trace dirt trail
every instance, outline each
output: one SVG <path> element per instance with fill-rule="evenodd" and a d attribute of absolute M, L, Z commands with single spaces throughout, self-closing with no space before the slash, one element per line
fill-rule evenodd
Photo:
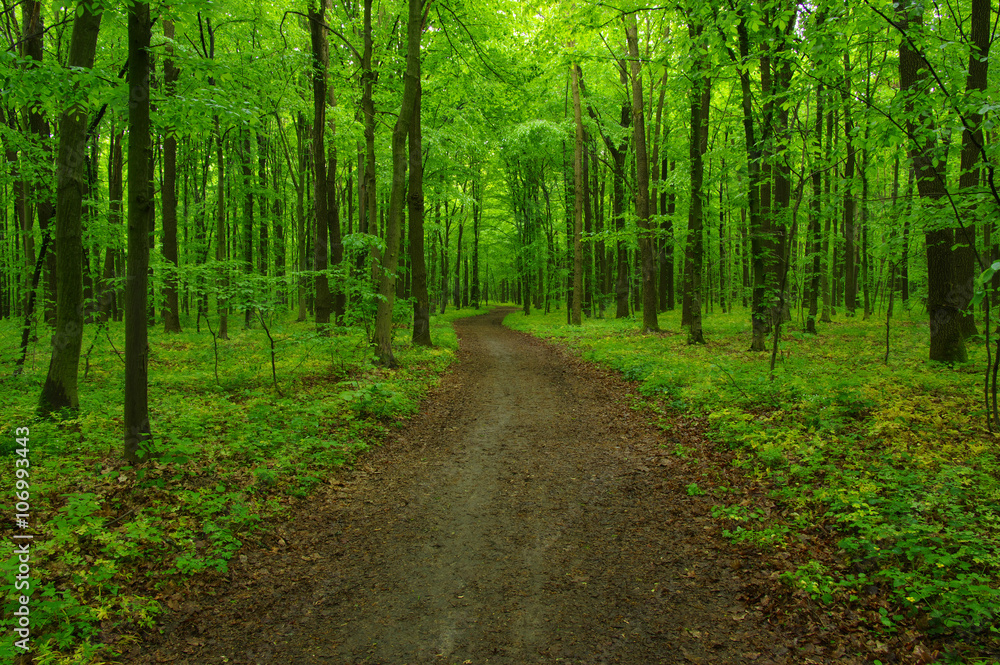
<path fill-rule="evenodd" d="M 710 500 L 688 496 L 689 468 L 659 444 L 671 444 L 668 436 L 649 426 L 629 407 L 628 386 L 614 375 L 574 359 L 556 348 L 500 326 L 505 311 L 458 321 L 460 358 L 409 425 L 371 455 L 348 482 L 322 493 L 260 549 L 249 552 L 234 565 L 229 585 L 212 600 L 192 601 L 156 643 L 145 646 L 134 662 L 327 663 L 671 663 L 784 662 L 791 656 L 784 639 L 743 601 L 753 566 L 725 543 L 708 515 Z"/>

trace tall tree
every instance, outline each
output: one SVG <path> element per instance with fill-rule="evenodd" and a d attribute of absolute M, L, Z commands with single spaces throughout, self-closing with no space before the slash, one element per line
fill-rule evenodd
<path fill-rule="evenodd" d="M 392 350 L 392 316 L 395 294 L 395 284 L 399 250 L 401 220 L 407 161 L 407 141 L 416 113 L 420 72 L 419 65 L 422 24 L 422 13 L 421 0 L 409 0 L 407 28 L 407 52 L 402 101 L 392 137 L 392 149 L 393 171 L 385 238 L 386 248 L 380 273 L 379 293 L 380 297 L 377 308 L 375 336 L 377 357 L 383 366 L 394 367 L 398 366 Z"/>
<path fill-rule="evenodd" d="M 583 275 L 582 242 L 582 226 L 583 188 L 582 162 L 583 156 L 583 129 L 579 85 L 579 66 L 573 62 L 570 66 L 570 73 L 575 123 L 575 140 L 573 170 L 574 178 L 573 257 L 573 294 L 571 323 L 575 325 L 582 325 Z"/>
<path fill-rule="evenodd" d="M 691 195 L 689 208 L 686 280 L 686 301 L 690 301 L 690 312 L 688 344 L 704 344 L 701 310 L 703 261 L 704 255 L 703 211 L 706 194 L 704 183 L 704 156 L 707 150 L 711 84 L 703 61 L 702 26 L 690 21 L 688 27 L 692 46 L 694 64 L 691 79 L 689 152 L 691 167 Z"/>
<path fill-rule="evenodd" d="M 428 279 L 425 257 L 424 240 L 424 209 L 421 112 L 422 98 L 422 88 L 420 78 L 420 63 L 419 58 L 416 64 L 417 69 L 416 98 L 408 140 L 408 157 L 409 161 L 407 202 L 408 206 L 408 235 L 411 271 L 412 277 L 411 293 L 414 301 L 414 314 L 412 340 L 415 345 L 432 346 L 430 332 L 430 300 L 427 287 Z"/>
<path fill-rule="evenodd" d="M 975 290 L 976 261 L 975 202 L 976 196 L 962 196 L 971 203 L 966 207 L 971 213 L 956 238 L 960 246 L 956 249 L 957 257 L 956 276 L 957 290 L 963 302 L 962 329 L 966 337 L 977 333 L 974 316 L 968 305 Z M 989 0 L 971 0 L 970 46 L 966 92 L 982 95 L 986 91 L 990 45 L 991 6 Z M 973 103 L 971 112 L 967 113 L 963 128 L 960 164 L 959 186 L 963 193 L 973 193 L 978 186 L 980 181 L 980 161 L 984 138 L 982 125 L 983 115 L 979 111 L 980 104 Z"/>
<path fill-rule="evenodd" d="M 125 297 L 125 351 L 124 458 L 134 464 L 143 461 L 146 455 L 141 446 L 151 438 L 148 403 L 148 349 L 146 309 L 149 254 L 149 238 L 154 210 L 152 179 L 152 149 L 150 121 L 150 87 L 149 82 L 151 25 L 149 4 L 135 1 L 128 9 L 128 72 L 129 104 L 128 161 L 128 246 Z"/>
<path fill-rule="evenodd" d="M 42 388 L 39 405 L 40 413 L 47 414 L 63 409 L 77 410 L 79 406 L 77 378 L 82 341 L 84 312 L 82 278 L 83 249 L 82 244 L 82 205 L 87 186 L 86 180 L 87 114 L 82 103 L 75 100 L 60 118 L 59 145 L 57 160 L 57 193 L 55 223 L 56 227 L 55 243 L 60 287 L 57 292 L 56 325 L 52 340 L 52 352 L 47 376 Z M 71 68 L 89 69 L 93 67 L 101 18 L 100 10 L 85 3 L 74 22 L 67 65 Z"/>
<path fill-rule="evenodd" d="M 632 113 L 637 185 L 635 200 L 639 240 L 639 249 L 642 266 L 642 282 L 643 332 L 659 331 L 657 317 L 657 297 L 655 285 L 655 262 L 652 234 L 649 225 L 649 166 L 646 148 L 646 139 L 644 113 L 642 80 L 640 72 L 641 66 L 639 58 L 636 17 L 634 13 L 630 13 L 625 16 L 626 24 L 626 36 L 630 58 L 632 93 Z"/>
<path fill-rule="evenodd" d="M 176 128 L 171 127 L 166 130 L 163 142 L 163 177 L 162 200 L 163 213 L 162 232 L 162 252 L 164 259 L 169 265 L 164 277 L 164 297 L 166 302 L 163 311 L 164 331 L 168 333 L 181 333 L 176 269 L 178 264 L 177 221 L 177 194 L 176 169 L 177 149 Z M 175 33 L 174 22 L 165 18 L 163 23 L 164 35 L 168 42 L 165 48 L 167 56 L 164 60 L 164 83 L 165 91 L 168 96 L 173 96 L 180 73 L 173 60 L 174 49 L 172 41 Z"/>
<path fill-rule="evenodd" d="M 327 91 L 327 72 L 329 53 L 325 19 L 328 0 L 320 0 L 320 7 L 311 9 L 309 15 L 313 62 L 312 82 L 314 111 L 312 141 L 314 200 L 314 213 L 316 221 L 316 230 L 314 247 L 315 293 L 315 313 L 317 329 L 328 335 L 332 302 L 326 273 L 329 229 L 325 142 Z"/>
<path fill-rule="evenodd" d="M 923 6 L 912 0 L 902 0 L 897 6 L 897 24 L 903 33 L 899 48 L 900 89 L 906 96 L 906 124 L 910 140 L 909 155 L 914 168 L 918 193 L 931 211 L 938 211 L 942 208 L 946 194 L 946 161 L 942 157 L 931 115 L 933 110 L 920 97 L 928 92 L 928 70 L 913 40 L 918 35 L 923 22 Z M 931 360 L 946 362 L 963 362 L 967 360 L 967 353 L 961 328 L 960 311 L 964 300 L 953 286 L 956 282 L 953 229 L 935 221 L 925 231 L 928 283 L 927 309 L 929 314 L 930 336 L 929 356 Z"/>

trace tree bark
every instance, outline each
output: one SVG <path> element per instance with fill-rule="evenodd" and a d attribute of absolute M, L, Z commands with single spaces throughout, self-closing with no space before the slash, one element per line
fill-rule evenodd
<path fill-rule="evenodd" d="M 843 205 L 844 206 L 845 266 L 844 276 L 845 290 L 844 303 L 847 317 L 854 316 L 856 312 L 857 281 L 856 266 L 856 237 L 855 220 L 856 206 L 853 191 L 853 184 L 856 162 L 855 142 L 853 137 L 854 125 L 851 110 L 852 99 L 850 93 L 851 69 L 849 54 L 844 53 L 844 66 L 845 76 L 841 94 L 844 107 L 844 135 L 846 147 L 846 161 L 845 165 Z"/>
<path fill-rule="evenodd" d="M 977 109 L 965 115 L 967 124 L 963 130 L 959 186 L 963 194 L 962 198 L 969 201 L 967 208 L 969 212 L 963 227 L 956 235 L 958 246 L 956 250 L 956 280 L 963 313 L 961 317 L 963 334 L 968 337 L 977 334 L 974 314 L 968 306 L 975 292 L 976 258 L 975 244 L 976 236 L 975 191 L 979 184 L 980 146 L 984 145 L 982 126 L 983 116 Z M 987 83 L 990 34 L 991 7 L 989 0 L 971 0 L 971 46 L 968 64 L 966 91 L 985 91 Z M 987 266 L 979 266 L 982 271 Z"/>
<path fill-rule="evenodd" d="M 418 58 L 417 65 L 416 99 L 414 103 L 413 118 L 408 137 L 408 157 L 409 161 L 408 184 L 408 235 L 412 279 L 411 293 L 414 300 L 414 314 L 412 338 L 413 345 L 432 346 L 430 331 L 430 301 L 427 285 L 428 276 L 425 259 L 424 236 L 424 208 L 421 119 L 422 87 L 420 81 L 420 63 Z"/>
<path fill-rule="evenodd" d="M 40 394 L 39 413 L 45 415 L 64 409 L 75 411 L 79 408 L 78 388 L 77 383 L 80 351 L 82 344 L 84 304 L 82 282 L 82 205 L 86 190 L 86 138 L 88 115 L 78 107 L 73 107 L 61 115 L 57 164 L 57 199 L 55 221 L 56 230 L 55 239 L 58 275 L 61 283 L 57 293 L 56 324 L 52 339 L 52 353 L 47 375 Z M 89 69 L 93 67 L 102 13 L 93 13 L 85 4 L 74 23 L 67 66 L 71 68 Z"/>
<path fill-rule="evenodd" d="M 419 65 L 422 22 L 421 0 L 409 0 L 409 7 L 407 27 L 407 63 L 400 111 L 393 131 L 392 144 L 393 173 L 385 235 L 386 248 L 380 277 L 379 298 L 376 319 L 376 352 L 380 365 L 397 368 L 398 364 L 392 352 L 392 316 L 395 293 L 395 283 L 398 260 L 402 207 L 406 177 L 407 155 L 407 139 L 414 120 L 420 72 Z M 370 5 L 370 0 L 366 0 L 366 5 Z"/>
<path fill-rule="evenodd" d="M 767 326 L 767 304 L 765 296 L 766 279 L 765 270 L 764 249 L 765 231 L 761 213 L 760 193 L 761 171 L 761 151 L 756 139 L 753 116 L 753 100 L 748 62 L 749 56 L 749 33 L 746 16 L 741 16 L 737 26 L 740 68 L 739 73 L 741 88 L 743 120 L 748 169 L 748 208 L 752 279 L 751 319 L 752 327 L 751 351 L 764 351 Z"/>
<path fill-rule="evenodd" d="M 807 240 L 809 247 L 808 253 L 811 258 L 812 269 L 808 279 L 808 313 L 806 323 L 806 332 L 816 334 L 816 319 L 819 309 L 819 299 L 821 283 L 821 271 L 826 267 L 821 254 L 821 248 L 822 182 L 822 171 L 819 164 L 826 162 L 822 159 L 823 151 L 822 136 L 823 128 L 824 106 L 823 102 L 824 88 L 820 84 L 816 91 L 816 117 L 814 130 L 813 149 L 812 192 Z"/>
<path fill-rule="evenodd" d="M 164 324 L 164 333 L 181 333 L 176 271 L 178 266 L 176 172 L 177 143 L 175 128 L 168 128 L 165 134 L 163 144 L 163 180 L 162 203 L 163 212 L 162 233 L 162 254 L 169 268 L 165 271 L 163 292 L 166 302 L 163 312 Z M 174 51 L 172 43 L 168 42 L 163 66 L 165 94 L 169 97 L 174 95 L 180 72 L 174 65 L 172 57 Z M 163 20 L 164 36 L 169 40 L 174 39 L 174 23 L 169 20 Z"/>
<path fill-rule="evenodd" d="M 690 98 L 690 121 L 689 154 L 691 165 L 691 193 L 688 222 L 686 289 L 690 305 L 690 316 L 688 344 L 705 344 L 701 315 L 703 254 L 703 210 L 705 198 L 704 177 L 704 155 L 707 150 L 710 97 L 710 83 L 700 55 L 700 45 L 695 45 L 699 55 L 695 55 Z M 701 39 L 702 27 L 689 22 L 689 35 L 693 45 Z"/>
<path fill-rule="evenodd" d="M 376 75 L 372 67 L 373 46 L 372 39 L 372 0 L 364 0 L 363 26 L 364 44 L 362 59 L 362 101 L 361 106 L 364 118 L 365 157 L 364 166 L 364 198 L 361 208 L 361 214 L 363 219 L 362 232 L 377 235 L 376 213 L 377 209 L 376 193 L 375 152 L 375 109 L 373 97 L 373 87 Z M 371 261 L 371 275 L 373 282 L 377 282 L 380 259 L 377 248 L 373 245 L 370 251 Z"/>
<path fill-rule="evenodd" d="M 148 416 L 148 351 L 146 306 L 149 254 L 149 236 L 154 207 L 152 181 L 152 151 L 150 127 L 149 49 L 151 36 L 150 8 L 147 3 L 137 2 L 128 8 L 128 75 L 129 97 L 128 170 L 128 245 L 125 302 L 124 459 L 132 464 L 140 463 L 148 456 L 143 446 L 151 437 L 151 428 Z"/>
<path fill-rule="evenodd" d="M 582 236 L 583 177 L 582 172 L 583 146 L 583 130 L 579 86 L 579 66 L 573 62 L 570 66 L 571 83 L 575 125 L 574 159 L 573 166 L 574 181 L 573 264 L 573 294 L 571 323 L 575 325 L 582 325 L 583 277 Z"/>
<path fill-rule="evenodd" d="M 962 301 L 955 286 L 955 263 L 953 254 L 954 234 L 951 228 L 925 231 L 928 280 L 928 306 L 930 335 L 929 360 L 944 362 L 966 362 L 967 354 L 961 328 L 960 314 Z M 915 109 L 915 98 L 926 93 L 926 71 L 920 55 L 904 37 L 899 44 L 899 69 L 901 90 L 908 95 L 906 107 L 906 122 L 911 141 L 909 153 L 915 171 L 917 190 L 930 207 L 940 207 L 945 194 L 945 162 L 940 155 L 927 110 Z M 907 34 L 911 26 L 921 26 L 923 17 L 921 6 L 912 4 L 910 0 L 902 0 L 898 6 L 898 26 Z"/>
<path fill-rule="evenodd" d="M 314 210 L 317 231 L 314 247 L 314 269 L 317 273 L 315 280 L 316 297 L 315 302 L 315 318 L 318 332 L 329 334 L 330 315 L 332 310 L 332 304 L 327 276 L 328 226 L 328 202 L 326 168 L 326 153 L 324 140 L 326 123 L 328 47 L 325 23 L 325 2 L 316 10 L 311 10 L 309 16 L 313 63 L 313 103 L 314 109 L 312 139 L 314 194 Z"/>
<path fill-rule="evenodd" d="M 649 227 L 649 166 L 646 148 L 646 142 L 642 83 L 639 58 L 636 18 L 634 12 L 626 15 L 626 34 L 631 62 L 633 131 L 636 163 L 637 190 L 635 198 L 640 251 L 642 267 L 642 284 L 643 332 L 659 331 L 657 316 L 657 298 L 655 280 L 655 262 L 652 233 Z"/>

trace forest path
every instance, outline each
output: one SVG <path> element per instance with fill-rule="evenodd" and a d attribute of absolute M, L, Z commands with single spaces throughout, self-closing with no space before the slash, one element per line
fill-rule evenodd
<path fill-rule="evenodd" d="M 785 662 L 789 637 L 774 634 L 759 612 L 745 605 L 755 566 L 723 540 L 709 514 L 711 497 L 690 497 L 684 489 L 698 478 L 695 468 L 669 452 L 677 440 L 650 426 L 630 405 L 629 386 L 616 375 L 576 359 L 553 346 L 501 326 L 506 309 L 456 322 L 461 341 L 459 359 L 410 423 L 364 459 L 346 483 L 334 482 L 270 537 L 270 541 L 234 561 L 230 579 L 211 601 L 196 598 L 155 643 L 144 646 L 134 662 L 325 663 L 692 663 Z"/>

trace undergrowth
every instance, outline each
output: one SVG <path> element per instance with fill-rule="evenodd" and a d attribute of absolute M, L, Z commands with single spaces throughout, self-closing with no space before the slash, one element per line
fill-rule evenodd
<path fill-rule="evenodd" d="M 30 618 L 34 663 L 103 663 L 135 644 L 139 631 L 151 627 L 176 593 L 211 583 L 227 572 L 228 562 L 265 519 L 274 518 L 341 467 L 350 467 L 357 456 L 416 410 L 422 396 L 450 363 L 458 346 L 452 320 L 484 312 L 467 309 L 432 317 L 433 348 L 414 347 L 408 343 L 408 329 L 396 333 L 399 371 L 377 368 L 362 328 L 335 328 L 329 338 L 317 335 L 314 324 L 275 319 L 267 325 L 276 342 L 276 372 L 280 394 L 273 385 L 269 340 L 258 324 L 246 330 L 231 316 L 231 340 L 219 342 L 218 382 L 212 340 L 203 323 L 199 334 L 192 319 L 183 320 L 184 333 L 168 335 L 151 326 L 149 372 L 150 413 L 156 458 L 139 468 L 127 467 L 121 459 L 123 432 L 123 324 L 112 323 L 106 336 L 86 327 L 84 353 L 94 337 L 85 379 L 81 373 L 79 413 L 62 419 L 40 420 L 34 414 L 49 360 L 42 341 L 32 343 L 23 374 L 12 376 L 20 334 L 12 321 L 0 321 L 0 389 L 5 407 L 0 416 L 0 464 L 10 469 L 0 474 L 0 493 L 9 499 L 14 493 L 15 429 L 29 427 L 31 561 Z M 14 589 L 17 560 L 11 538 L 13 522 L 3 520 L 0 558 L 3 562 L 0 662 L 13 662 L 16 599 L 26 591 Z"/>
<path fill-rule="evenodd" d="M 947 658 L 958 659 L 996 653 L 1000 610 L 1000 467 L 996 438 L 986 431 L 982 397 L 983 348 L 970 345 L 970 363 L 949 367 L 927 361 L 927 326 L 922 310 L 906 313 L 892 321 L 890 360 L 885 365 L 885 321 L 842 320 L 822 326 L 818 336 L 803 334 L 791 323 L 782 338 L 773 380 L 768 373 L 769 354 L 749 352 L 749 315 L 743 311 L 705 318 L 706 346 L 688 346 L 676 311 L 660 316 L 661 334 L 639 334 L 636 319 L 588 319 L 581 328 L 565 325 L 565 312 L 508 315 L 505 325 L 568 344 L 589 359 L 609 365 L 638 383 L 641 393 L 675 411 L 706 417 L 711 438 L 734 453 L 733 463 L 768 491 L 780 509 L 765 514 L 722 503 L 714 510 L 732 541 L 756 547 L 798 551 L 801 564 L 781 575 L 787 584 L 822 604 L 856 605 L 861 597 L 878 599 L 870 620 L 873 631 L 892 632 L 906 622 L 954 646 Z"/>

